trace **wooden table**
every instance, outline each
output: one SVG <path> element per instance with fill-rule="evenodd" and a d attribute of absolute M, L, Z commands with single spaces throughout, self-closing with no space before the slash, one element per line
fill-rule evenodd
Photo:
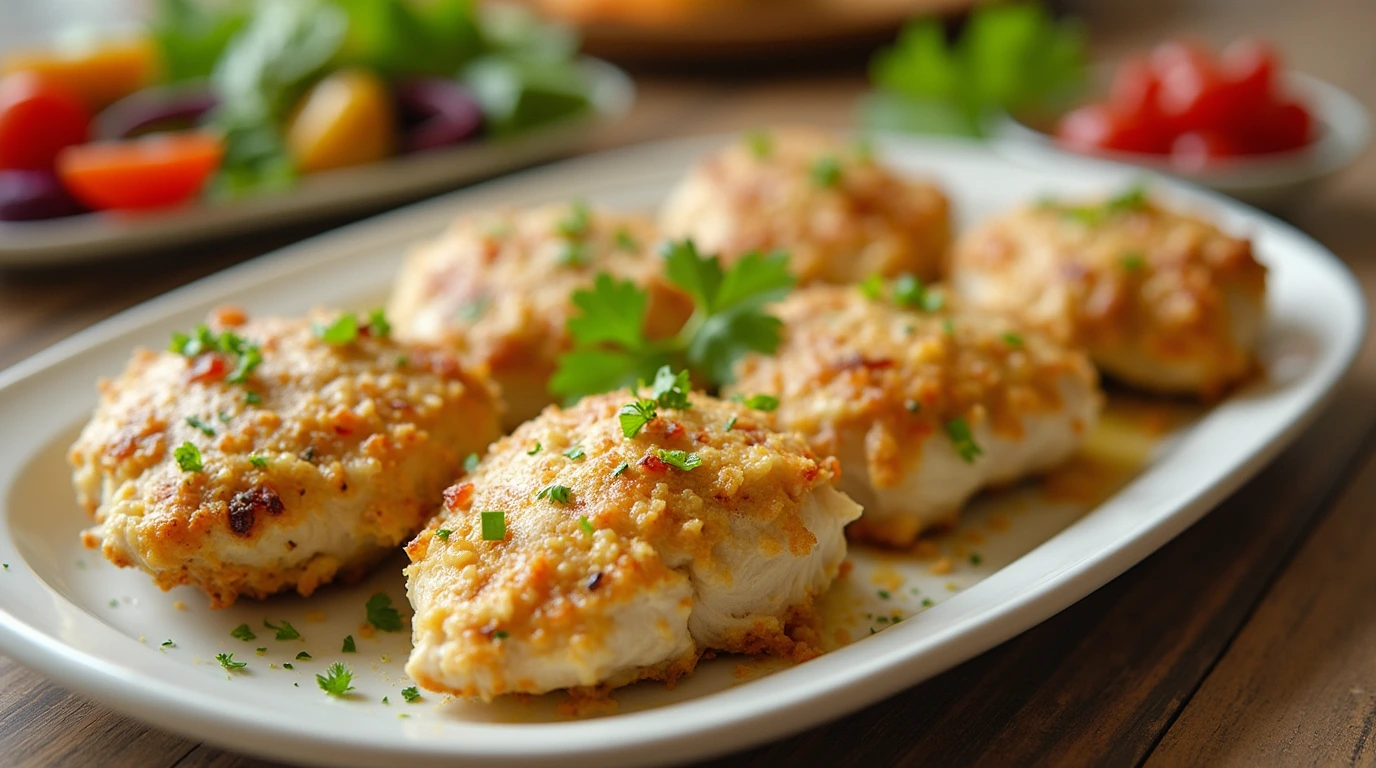
<path fill-rule="evenodd" d="M 1368 342 L 1352 375 L 1317 422 L 1277 461 L 1200 523 L 1141 564 L 1058 616 L 964 665 L 829 726 L 719 761 L 721 765 L 924 764 L 1376 765 L 1376 349 Z M 1220 42 L 1249 32 L 1279 40 L 1294 67 L 1332 81 L 1376 107 L 1376 2 L 1369 0 L 1123 1 L 1086 8 L 1099 52 L 1109 57 L 1183 30 Z M 0 656 L 0 764 L 29 766 L 240 767 L 266 764 L 143 725 L 59 688 Z M 0 367 L 7 366 L 111 313 L 198 277 L 308 234 L 320 227 L 125 263 L 46 272 L 0 273 Z M 858 65 L 845 74 L 699 80 L 643 78 L 642 99 L 633 118 L 602 139 L 606 146 L 662 136 L 788 122 L 845 123 L 862 82 Z M 1376 288 L 1376 153 L 1289 213 L 1291 220 L 1334 250 L 1357 273 L 1371 302 Z"/>

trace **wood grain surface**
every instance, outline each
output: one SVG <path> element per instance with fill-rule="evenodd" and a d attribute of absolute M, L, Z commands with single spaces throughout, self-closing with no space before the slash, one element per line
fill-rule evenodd
<path fill-rule="evenodd" d="M 1376 347 L 1369 339 L 1354 372 L 1318 420 L 1275 462 L 1189 531 L 1119 578 L 1052 619 L 947 673 L 837 722 L 761 748 L 721 758 L 712 765 L 1069 765 L 1236 766 L 1376 765 Z M 1244 34 L 1262 34 L 1279 42 L 1292 66 L 1346 88 L 1370 109 L 1376 106 L 1376 4 L 1373 0 L 1085 1 L 1070 4 L 1086 15 L 1098 55 L 1112 58 L 1184 30 L 1219 44 Z M 52 271 L 0 272 L 0 367 L 7 366 L 104 317 L 171 288 L 336 224 L 325 224 L 116 264 Z M 0 765 L 225 768 L 272 765 L 153 729 L 65 691 L 0 656 Z M 797 122 L 846 125 L 863 83 L 863 61 L 832 71 L 694 80 L 641 77 L 641 100 L 632 118 L 601 137 L 602 147 L 673 135 Z M 1335 251 L 1358 275 L 1369 302 L 1376 301 L 1376 154 L 1364 159 L 1289 212 L 1287 218 Z"/>

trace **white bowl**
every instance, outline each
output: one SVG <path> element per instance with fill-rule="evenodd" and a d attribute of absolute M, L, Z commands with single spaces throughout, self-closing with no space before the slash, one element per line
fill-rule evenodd
<path fill-rule="evenodd" d="M 1096 157 L 1141 167 L 1207 187 L 1258 207 L 1277 208 L 1299 197 L 1321 180 L 1350 164 L 1363 152 L 1371 138 L 1370 120 L 1363 106 L 1353 97 L 1339 88 L 1311 76 L 1290 71 L 1285 77 L 1286 89 L 1311 110 L 1319 137 L 1301 150 L 1240 158 L 1195 171 L 1182 169 L 1172 164 L 1167 156 L 1113 151 L 1094 153 Z M 1069 155 L 1085 154 L 1063 148 L 1050 136 L 1004 113 L 991 123 L 990 132 L 996 150 L 1016 162 L 1043 168 L 1053 167 Z"/>

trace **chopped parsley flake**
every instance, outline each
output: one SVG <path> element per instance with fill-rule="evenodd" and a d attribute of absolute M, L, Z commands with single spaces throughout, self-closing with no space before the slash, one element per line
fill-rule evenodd
<path fill-rule="evenodd" d="M 695 453 L 690 453 L 680 450 L 675 450 L 657 449 L 657 456 L 666 463 L 684 471 L 690 471 L 701 465 L 702 461 L 701 457 Z"/>
<path fill-rule="evenodd" d="M 618 477 L 623 474 L 628 470 L 629 466 L 629 462 L 623 460 L 617 467 L 612 474 L 612 477 Z"/>
<path fill-rule="evenodd" d="M 203 468 L 202 456 L 198 448 L 188 441 L 175 449 L 173 453 L 175 461 L 184 472 L 200 472 Z"/>
<path fill-rule="evenodd" d="M 921 600 L 921 604 L 924 608 L 927 607 L 933 607 L 934 603 L 931 598 L 925 597 Z"/>
<path fill-rule="evenodd" d="M 579 521 L 579 525 L 583 532 L 589 535 L 594 534 L 595 530 L 593 525 L 586 516 L 580 516 Z"/>
<path fill-rule="evenodd" d="M 573 241 L 563 243 L 557 259 L 558 264 L 566 266 L 582 266 L 587 264 L 591 259 L 586 243 Z"/>
<path fill-rule="evenodd" d="M 256 639 L 256 635 L 247 623 L 243 623 L 229 632 L 230 636 L 246 642 Z"/>
<path fill-rule="evenodd" d="M 581 446 L 573 446 L 563 452 L 563 455 L 571 460 L 576 461 L 585 458 L 586 454 L 584 450 Z"/>
<path fill-rule="evenodd" d="M 509 637 L 509 633 L 504 630 L 497 630 L 492 633 L 493 637 L 500 640 L 506 639 Z"/>
<path fill-rule="evenodd" d="M 260 405 L 263 401 L 261 395 L 255 392 L 249 391 L 245 393 L 244 399 L 246 404 L 253 405 Z"/>
<path fill-rule="evenodd" d="M 452 532 L 450 529 L 443 528 L 436 530 L 434 536 L 439 539 L 443 541 L 447 541 Z"/>
<path fill-rule="evenodd" d="M 358 317 L 352 313 L 343 313 L 335 320 L 327 325 L 316 323 L 313 328 L 316 337 L 328 344 L 337 346 L 350 344 L 358 338 L 359 332 Z"/>
<path fill-rule="evenodd" d="M 617 229 L 614 236 L 616 247 L 624 251 L 633 252 L 639 250 L 639 243 L 630 233 L 626 228 L 622 227 Z"/>
<path fill-rule="evenodd" d="M 779 405 L 779 399 L 775 396 L 764 394 L 757 394 L 747 398 L 743 401 L 744 405 L 752 409 L 771 412 L 777 409 Z"/>
<path fill-rule="evenodd" d="M 302 651 L 295 656 L 296 660 L 310 660 L 313 658 L 308 652 Z"/>
<path fill-rule="evenodd" d="M 675 374 L 670 366 L 666 365 L 660 367 L 657 371 L 653 382 L 652 395 L 659 406 L 666 408 L 685 410 L 692 407 L 688 397 L 691 387 L 688 370 L 684 369 Z"/>
<path fill-rule="evenodd" d="M 526 452 L 527 455 L 535 455 L 541 452 L 542 448 L 542 442 L 537 441 L 534 447 Z"/>
<path fill-rule="evenodd" d="M 884 283 L 882 276 L 876 273 L 869 276 L 858 285 L 859 290 L 866 298 L 876 301 L 882 298 Z"/>
<path fill-rule="evenodd" d="M 622 406 L 618 412 L 619 423 L 626 438 L 634 438 L 646 425 L 657 417 L 656 404 L 654 400 L 642 398 Z"/>
<path fill-rule="evenodd" d="M 384 696 L 381 701 L 384 705 L 388 705 L 390 704 L 388 696 Z"/>
<path fill-rule="evenodd" d="M 169 639 L 160 644 L 165 648 L 171 647 L 175 647 L 174 640 Z"/>
<path fill-rule="evenodd" d="M 275 631 L 275 639 L 279 641 L 287 641 L 301 639 L 299 632 L 286 620 L 282 620 L 279 625 L 275 625 L 265 620 L 264 626 Z"/>
<path fill-rule="evenodd" d="M 421 697 L 417 687 L 413 686 L 402 689 L 401 694 L 406 702 L 411 703 L 418 701 Z"/>
<path fill-rule="evenodd" d="M 283 663 L 281 668 L 294 671 L 294 665 L 290 663 Z"/>
<path fill-rule="evenodd" d="M 576 201 L 571 204 L 570 213 L 557 224 L 558 234 L 563 237 L 572 239 L 585 237 L 589 232 L 591 221 L 591 211 L 584 201 Z"/>
<path fill-rule="evenodd" d="M 978 553 L 971 553 L 969 557 L 969 561 L 972 566 L 978 566 L 982 564 L 983 560 L 982 556 Z"/>
<path fill-rule="evenodd" d="M 460 307 L 457 313 L 458 318 L 462 320 L 474 321 L 481 317 L 486 308 L 487 301 L 483 297 L 469 302 Z"/>
<path fill-rule="evenodd" d="M 255 649 L 255 654 L 259 656 L 265 656 L 268 649 L 265 647 L 259 647 Z"/>
<path fill-rule="evenodd" d="M 234 653 L 221 653 L 216 655 L 216 659 L 224 669 L 229 670 L 239 669 L 247 666 L 247 662 L 241 662 L 233 660 Z"/>
<path fill-rule="evenodd" d="M 1123 254 L 1120 258 L 1120 264 L 1127 272 L 1137 272 L 1143 270 L 1146 266 L 1146 260 L 1144 255 L 1138 251 L 1130 251 Z"/>
<path fill-rule="evenodd" d="M 259 455 L 254 454 L 249 457 L 249 462 L 253 467 L 261 469 L 266 468 L 268 464 L 267 458 Z"/>
<path fill-rule="evenodd" d="M 737 423 L 738 417 L 733 414 L 727 421 L 724 426 L 724 431 L 731 431 Z"/>
<path fill-rule="evenodd" d="M 409 356 L 405 354 L 398 354 L 395 359 L 395 365 L 399 368 L 404 368 L 408 366 L 410 362 Z"/>
<path fill-rule="evenodd" d="M 231 417 L 222 410 L 217 412 L 217 418 L 223 423 L 228 425 L 231 421 Z"/>
<path fill-rule="evenodd" d="M 399 631 L 404 627 L 399 612 L 392 605 L 392 599 L 384 593 L 379 592 L 371 596 L 366 603 L 366 617 L 369 624 L 382 631 L 389 632 Z"/>
<path fill-rule="evenodd" d="M 772 135 L 764 131 L 750 131 L 745 137 L 747 145 L 752 155 L 757 159 L 763 160 L 768 158 L 772 155 L 773 149 L 773 139 Z"/>
<path fill-rule="evenodd" d="M 978 456 L 982 455 L 982 451 L 974 441 L 972 433 L 968 424 L 963 418 L 958 417 L 945 422 L 945 430 L 957 452 L 966 463 L 973 463 Z"/>
<path fill-rule="evenodd" d="M 317 682 L 320 688 L 329 695 L 336 696 L 342 696 L 353 689 L 352 682 L 352 673 L 348 666 L 340 662 L 335 662 L 328 667 L 324 675 L 316 675 Z"/>
<path fill-rule="evenodd" d="M 1005 332 L 1001 337 L 1003 341 L 1011 347 L 1020 348 L 1024 346 L 1024 340 L 1022 336 L 1013 332 Z"/>
<path fill-rule="evenodd" d="M 481 521 L 482 539 L 488 541 L 503 541 L 506 535 L 505 511 L 497 510 L 492 511 L 483 511 L 480 516 Z"/>
<path fill-rule="evenodd" d="M 352 635 L 347 635 L 344 640 L 341 652 L 346 653 L 356 653 L 357 651 L 355 641 Z"/>
<path fill-rule="evenodd" d="M 818 186 L 824 188 L 833 188 L 839 185 L 841 178 L 841 168 L 836 158 L 831 156 L 823 156 L 816 159 L 810 167 L 810 174 L 813 182 Z"/>
<path fill-rule="evenodd" d="M 226 378 L 231 383 L 243 383 L 252 372 L 262 361 L 261 350 L 255 345 L 231 331 L 226 330 L 217 334 L 209 329 L 205 324 L 199 324 L 192 335 L 177 332 L 173 332 L 169 350 L 189 358 L 208 352 L 218 352 L 228 356 L 235 362 L 235 368 Z"/>
<path fill-rule="evenodd" d="M 877 595 L 882 599 L 886 600 L 891 599 L 891 595 L 888 591 L 884 590 L 878 590 Z"/>
<path fill-rule="evenodd" d="M 560 504 L 567 505 L 569 501 L 571 489 L 567 486 L 559 485 L 549 485 L 539 491 L 537 495 L 538 499 L 547 499 Z"/>
<path fill-rule="evenodd" d="M 367 326 L 371 332 L 381 338 L 385 338 L 391 335 L 392 327 L 386 317 L 383 309 L 379 308 L 373 310 L 369 313 Z M 399 360 L 398 365 L 405 364 Z"/>
<path fill-rule="evenodd" d="M 471 453 L 465 458 L 463 466 L 466 472 L 470 474 L 476 471 L 480 460 L 476 453 Z"/>
<path fill-rule="evenodd" d="M 931 312 L 937 312 L 945 306 L 945 295 L 940 290 L 927 286 L 915 276 L 910 274 L 902 274 L 893 282 L 892 299 L 899 306 Z"/>

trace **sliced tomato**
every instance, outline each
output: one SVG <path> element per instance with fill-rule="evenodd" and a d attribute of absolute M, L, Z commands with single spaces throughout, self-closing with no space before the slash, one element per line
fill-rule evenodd
<path fill-rule="evenodd" d="M 225 151 L 220 137 L 202 132 L 155 134 L 132 140 L 94 143 L 69 147 L 58 156 L 58 172 L 65 186 L 78 200 L 97 210 L 139 210 L 174 206 L 195 197 L 218 167 Z"/>
<path fill-rule="evenodd" d="M 1176 138 L 1171 147 L 1171 162 L 1180 169 L 1190 171 L 1198 171 L 1243 154 L 1245 149 L 1231 136 L 1220 131 L 1203 130 L 1199 131 L 1187 131 Z"/>
<path fill-rule="evenodd" d="M 1159 135 L 1149 126 L 1137 123 L 1105 104 L 1090 104 L 1073 110 L 1062 117 L 1057 127 L 1056 134 L 1061 143 L 1082 151 L 1115 151 L 1145 153 L 1160 151 Z"/>
<path fill-rule="evenodd" d="M 1306 146 L 1313 140 L 1315 130 L 1312 115 L 1304 106 L 1294 102 L 1283 102 L 1272 106 L 1259 116 L 1253 152 L 1279 152 L 1292 151 Z"/>
<path fill-rule="evenodd" d="M 31 72 L 21 72 L 4 77 L 0 82 L 0 170 L 51 170 L 58 154 L 64 147 L 88 141 L 92 116 L 78 98 L 42 76 Z"/>
<path fill-rule="evenodd" d="M 1242 108 L 1248 110 L 1258 110 L 1275 102 L 1278 57 L 1273 47 L 1266 42 L 1253 38 L 1244 38 L 1229 45 L 1220 56 L 1219 68 L 1225 82 L 1233 88 Z"/>
<path fill-rule="evenodd" d="M 1165 122 L 1176 133 L 1193 130 L 1211 130 L 1224 128 L 1232 106 L 1228 92 L 1212 59 L 1207 53 L 1187 44 L 1170 44 L 1154 53 L 1153 65 L 1162 84 L 1156 102 Z"/>

